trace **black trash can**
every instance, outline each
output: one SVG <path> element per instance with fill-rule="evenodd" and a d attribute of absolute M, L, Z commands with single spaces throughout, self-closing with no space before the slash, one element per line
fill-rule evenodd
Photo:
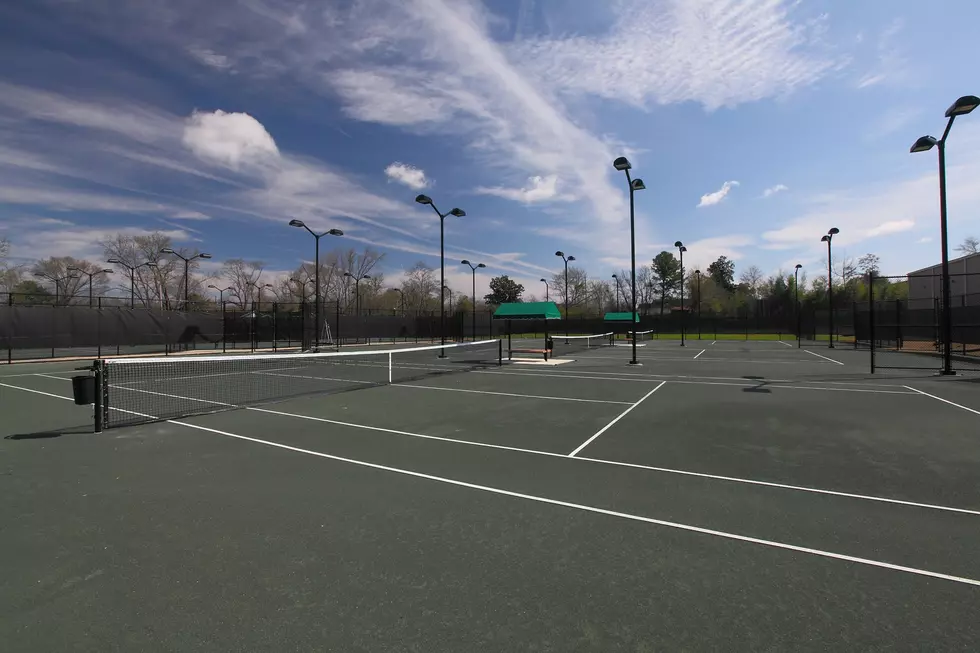
<path fill-rule="evenodd" d="M 553 351 L 554 346 L 554 342 L 552 338 L 551 339 L 550 337 L 546 339 L 545 345 L 545 349 L 549 351 Z"/>
<path fill-rule="evenodd" d="M 96 380 L 94 376 L 90 375 L 80 375 L 72 377 L 72 382 L 74 401 L 75 405 L 91 405 L 95 403 Z"/>

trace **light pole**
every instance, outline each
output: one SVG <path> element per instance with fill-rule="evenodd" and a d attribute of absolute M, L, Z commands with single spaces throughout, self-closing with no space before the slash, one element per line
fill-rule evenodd
<path fill-rule="evenodd" d="M 910 149 L 911 153 L 928 151 L 934 146 L 938 146 L 940 199 L 941 256 L 942 284 L 941 288 L 943 343 L 943 362 L 942 375 L 951 375 L 956 373 L 952 370 L 951 352 L 952 348 L 952 320 L 948 246 L 946 188 L 945 144 L 956 116 L 970 114 L 980 103 L 980 98 L 973 96 L 963 96 L 956 100 L 945 112 L 948 121 L 942 137 L 938 140 L 930 136 L 919 137 Z"/>
<path fill-rule="evenodd" d="M 829 319 L 828 325 L 829 331 L 829 348 L 834 349 L 833 337 L 834 329 L 833 289 L 832 280 L 832 240 L 833 236 L 839 233 L 839 229 L 835 227 L 829 230 L 827 234 L 822 237 L 821 241 L 827 243 L 828 259 L 828 297 Z"/>
<path fill-rule="evenodd" d="M 442 288 L 449 293 L 449 310 L 450 314 L 453 314 L 453 294 L 452 290 L 447 285 Z"/>
<path fill-rule="evenodd" d="M 400 311 L 403 317 L 405 316 L 404 305 L 404 293 L 402 289 L 398 288 L 392 288 L 392 290 L 398 293 L 400 297 L 400 301 L 399 305 L 400 307 Z"/>
<path fill-rule="evenodd" d="M 632 357 L 630 364 L 637 365 L 636 352 L 636 300 L 637 296 L 636 289 L 635 232 L 634 201 L 634 192 L 646 188 L 641 179 L 631 179 L 630 173 L 631 165 L 626 157 L 618 157 L 613 163 L 614 169 L 625 172 L 629 188 L 630 210 L 631 269 L 631 305 Z"/>
<path fill-rule="evenodd" d="M 619 312 L 620 302 L 620 282 L 619 278 L 617 274 L 613 274 L 611 278 L 615 279 L 616 289 L 616 312 Z"/>
<path fill-rule="evenodd" d="M 569 317 L 568 312 L 568 262 L 576 260 L 574 256 L 567 256 L 561 251 L 557 251 L 554 255 L 561 257 L 564 262 L 564 279 L 565 289 L 564 298 L 566 334 L 566 339 L 565 344 L 568 344 Z"/>
<path fill-rule="evenodd" d="M 157 268 L 157 264 L 154 262 L 145 262 L 139 265 L 132 266 L 117 258 L 112 258 L 107 260 L 107 263 L 119 265 L 127 269 L 130 273 L 131 285 L 131 308 L 135 308 L 135 271 L 143 267 Z"/>
<path fill-rule="evenodd" d="M 798 348 L 801 348 L 801 315 L 799 299 L 799 272 L 802 267 L 802 264 L 796 264 L 794 273 L 795 277 L 794 281 L 795 295 L 796 325 L 798 345 Z"/>
<path fill-rule="evenodd" d="M 230 287 L 220 288 L 212 284 L 210 284 L 206 287 L 217 290 L 219 293 L 219 303 L 223 306 L 224 304 L 223 293 L 234 290 Z"/>
<path fill-rule="evenodd" d="M 255 308 L 255 303 L 253 303 L 253 309 L 259 311 L 261 310 L 262 296 L 262 288 L 273 288 L 272 284 L 259 284 L 252 282 L 247 283 L 248 286 L 256 289 L 257 293 L 257 300 L 258 308 Z"/>
<path fill-rule="evenodd" d="M 355 298 L 356 312 L 357 316 L 360 316 L 359 282 L 363 279 L 370 279 L 371 275 L 365 274 L 358 276 L 354 275 L 349 272 L 344 272 L 344 277 L 351 278 L 355 280 Z"/>
<path fill-rule="evenodd" d="M 481 268 L 486 268 L 485 264 L 481 263 L 474 265 L 468 260 L 463 259 L 460 264 L 468 265 L 471 269 L 472 275 L 472 291 L 473 293 L 472 298 L 473 302 L 472 311 L 472 340 L 476 342 L 476 308 L 475 285 L 475 270 Z"/>
<path fill-rule="evenodd" d="M 546 302 L 550 301 L 549 289 L 549 285 L 547 280 L 543 278 L 539 280 L 545 284 L 546 294 Z"/>
<path fill-rule="evenodd" d="M 697 284 L 697 291 L 698 313 L 698 340 L 701 340 L 701 277 L 701 273 L 700 269 L 696 269 L 695 272 Z"/>
<path fill-rule="evenodd" d="M 466 213 L 462 209 L 454 208 L 447 213 L 440 212 L 430 197 L 420 193 L 415 199 L 417 203 L 425 205 L 430 205 L 440 218 L 440 284 L 441 288 L 440 295 L 440 319 L 441 345 L 445 346 L 445 300 L 444 239 L 444 221 L 447 216 L 451 215 L 457 217 L 465 217 Z M 440 358 L 446 357 L 444 349 L 440 351 Z"/>
<path fill-rule="evenodd" d="M 301 290 L 301 302 L 305 304 L 306 298 L 306 285 L 309 284 L 314 283 L 314 279 L 310 278 L 305 281 L 303 281 L 297 278 L 290 278 L 290 281 L 300 284 Z"/>
<path fill-rule="evenodd" d="M 211 259 L 211 255 L 207 253 L 199 253 L 189 258 L 185 257 L 171 248 L 164 248 L 159 251 L 165 254 L 170 254 L 179 258 L 184 261 L 184 310 L 186 313 L 188 309 L 189 293 L 189 263 L 194 260 L 199 259 Z"/>
<path fill-rule="evenodd" d="M 289 226 L 306 229 L 315 238 L 315 287 L 314 291 L 315 315 L 315 322 L 314 349 L 318 351 L 321 328 L 320 319 L 321 290 L 320 281 L 319 252 L 319 244 L 320 238 L 326 235 L 339 236 L 343 236 L 343 231 L 339 229 L 331 229 L 325 232 L 319 234 L 313 231 L 301 220 L 294 219 L 289 222 Z"/>
<path fill-rule="evenodd" d="M 675 241 L 674 246 L 678 248 L 680 259 L 680 283 L 681 317 L 682 321 L 681 330 L 681 346 L 686 346 L 685 339 L 685 330 L 684 295 L 684 271 L 683 254 L 688 250 L 680 241 Z"/>
<path fill-rule="evenodd" d="M 75 267 L 68 267 L 66 271 L 79 273 L 88 277 L 89 303 L 89 308 L 93 308 L 93 287 L 92 283 L 94 275 L 103 274 L 110 274 L 114 272 L 112 269 L 106 269 L 98 270 L 91 272 Z"/>
<path fill-rule="evenodd" d="M 59 296 L 59 283 L 73 279 L 78 279 L 77 275 L 68 274 L 63 277 L 56 277 L 43 273 L 36 272 L 33 276 L 46 279 L 54 283 L 55 289 L 55 306 L 58 306 Z M 65 286 L 65 295 L 67 295 L 67 283 Z M 67 296 L 66 298 L 66 304 L 67 302 Z"/>

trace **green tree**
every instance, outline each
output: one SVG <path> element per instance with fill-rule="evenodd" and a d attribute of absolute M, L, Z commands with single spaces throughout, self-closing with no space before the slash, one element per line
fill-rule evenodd
<path fill-rule="evenodd" d="M 54 303 L 54 296 L 49 290 L 33 279 L 26 279 L 11 287 L 12 303 L 19 304 L 50 304 Z"/>
<path fill-rule="evenodd" d="M 651 266 L 651 277 L 650 282 L 659 292 L 661 308 L 660 313 L 664 314 L 667 297 L 671 296 L 675 290 L 679 288 L 682 280 L 679 260 L 669 251 L 663 251 L 653 258 Z"/>
<path fill-rule="evenodd" d="M 735 268 L 735 263 L 724 256 L 721 256 L 714 262 L 709 265 L 707 269 L 709 275 L 714 280 L 716 284 L 731 293 L 735 291 L 736 287 L 734 280 Z"/>
<path fill-rule="evenodd" d="M 521 301 L 521 296 L 524 291 L 524 286 L 515 282 L 506 275 L 491 278 L 489 285 L 491 290 L 490 294 L 485 295 L 484 300 L 489 305 L 499 305 L 505 303 L 513 303 Z"/>
<path fill-rule="evenodd" d="M 871 253 L 869 253 L 859 258 L 858 263 L 858 268 L 866 275 L 870 273 L 877 275 L 879 274 L 880 264 L 880 257 Z"/>

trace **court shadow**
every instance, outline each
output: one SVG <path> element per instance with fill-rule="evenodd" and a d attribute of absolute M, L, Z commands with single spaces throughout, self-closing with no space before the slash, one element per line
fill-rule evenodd
<path fill-rule="evenodd" d="M 36 432 L 13 434 L 4 437 L 5 440 L 33 440 L 58 438 L 65 435 L 91 434 L 94 428 L 89 424 L 88 426 L 75 426 Z"/>
<path fill-rule="evenodd" d="M 743 378 L 747 380 L 756 381 L 759 385 L 743 388 L 743 392 L 771 394 L 771 390 L 766 387 L 768 384 L 764 377 L 756 376 L 743 376 Z"/>

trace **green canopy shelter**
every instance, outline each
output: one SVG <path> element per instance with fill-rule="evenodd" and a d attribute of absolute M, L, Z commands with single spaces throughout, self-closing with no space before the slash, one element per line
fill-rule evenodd
<path fill-rule="evenodd" d="M 561 320 L 561 313 L 554 302 L 530 302 L 526 303 L 517 302 L 501 304 L 493 314 L 493 320 L 506 320 L 507 324 L 508 354 L 509 359 L 514 351 L 524 351 L 530 353 L 538 353 L 543 352 L 546 360 L 548 359 L 548 320 Z M 513 350 L 511 342 L 511 320 L 545 320 L 545 347 L 541 350 Z"/>
<path fill-rule="evenodd" d="M 632 315 L 634 322 L 638 323 L 640 322 L 640 318 L 638 314 L 632 314 L 629 312 L 607 312 L 604 317 L 604 321 L 609 322 L 622 322 L 629 323 Z"/>

